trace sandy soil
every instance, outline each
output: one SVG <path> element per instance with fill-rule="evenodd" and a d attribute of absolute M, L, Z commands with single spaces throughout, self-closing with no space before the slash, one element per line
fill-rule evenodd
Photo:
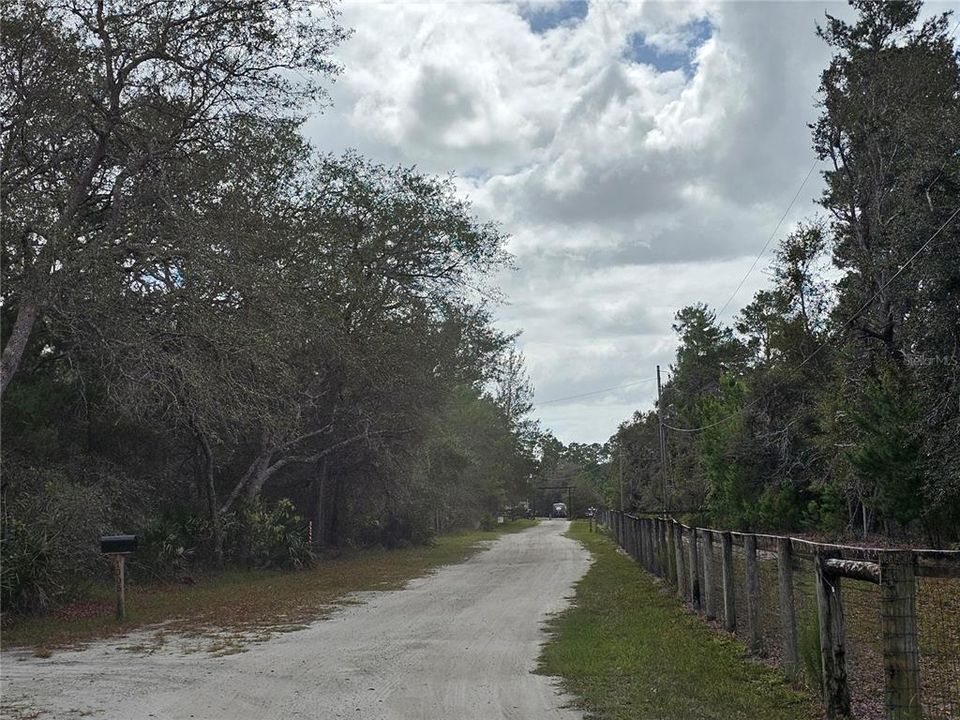
<path fill-rule="evenodd" d="M 533 674 L 546 615 L 563 607 L 575 581 L 586 572 L 590 555 L 577 543 L 562 536 L 567 522 L 551 520 L 524 532 L 503 537 L 465 563 L 440 569 L 435 574 L 412 581 L 404 590 L 364 594 L 363 600 L 308 628 L 250 646 L 247 652 L 219 657 L 188 651 L 187 639 L 158 643 L 155 628 L 117 641 L 98 643 L 80 651 L 57 652 L 49 659 L 34 658 L 28 652 L 4 652 L 2 658 L 3 717 L 14 718 L 200 719 L 215 720 L 324 718 L 377 719 L 495 720 L 499 718 L 576 720 L 582 715 L 566 708 L 551 679 Z"/>

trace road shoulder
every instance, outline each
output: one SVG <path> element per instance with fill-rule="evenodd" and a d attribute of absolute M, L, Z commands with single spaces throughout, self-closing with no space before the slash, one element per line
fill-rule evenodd
<path fill-rule="evenodd" d="M 572 606 L 552 619 L 549 625 L 550 639 L 541 653 L 539 672 L 560 678 L 563 689 L 577 699 L 575 705 L 592 716 L 621 720 L 661 720 L 668 718 L 732 720 L 808 720 L 821 716 L 818 707 L 807 694 L 792 689 L 776 671 L 746 659 L 744 647 L 730 638 L 714 633 L 681 607 L 673 594 L 662 592 L 660 583 L 625 556 L 603 535 L 590 532 L 585 522 L 574 522 L 569 533 L 592 553 L 595 562 L 577 585 Z"/>

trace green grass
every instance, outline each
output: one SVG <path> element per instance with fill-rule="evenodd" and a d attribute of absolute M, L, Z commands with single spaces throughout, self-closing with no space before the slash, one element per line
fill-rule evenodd
<path fill-rule="evenodd" d="M 791 688 L 774 669 L 746 660 L 744 647 L 727 636 L 713 632 L 695 616 L 683 610 L 672 593 L 667 593 L 629 558 L 617 552 L 615 545 L 603 535 L 589 532 L 586 522 L 574 522 L 568 534 L 592 552 L 595 562 L 577 586 L 573 605 L 550 621 L 551 638 L 542 651 L 540 673 L 560 677 L 564 689 L 576 698 L 575 704 L 593 718 L 633 720 L 797 720 L 821 717 L 821 713 L 812 698 Z"/>
<path fill-rule="evenodd" d="M 319 562 L 315 567 L 301 571 L 226 571 L 208 576 L 194 585 L 171 584 L 127 587 L 127 618 L 122 622 L 115 620 L 113 588 L 97 588 L 89 601 L 64 608 L 49 615 L 14 619 L 3 626 L 2 647 L 30 647 L 38 657 L 48 657 L 52 649 L 80 645 L 93 639 L 121 636 L 143 627 L 164 624 L 150 644 L 163 644 L 163 633 L 171 630 L 208 639 L 197 648 L 221 654 L 239 651 L 250 641 L 266 639 L 277 632 L 296 629 L 331 612 L 352 591 L 395 589 L 436 567 L 461 562 L 482 547 L 480 543 L 505 533 L 521 531 L 537 523 L 531 520 L 518 520 L 489 531 L 476 531 L 440 536 L 433 545 L 395 550 L 363 550 Z"/>

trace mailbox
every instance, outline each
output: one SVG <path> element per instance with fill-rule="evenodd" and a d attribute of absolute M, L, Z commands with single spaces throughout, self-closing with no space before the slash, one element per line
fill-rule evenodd
<path fill-rule="evenodd" d="M 138 535 L 105 535 L 100 537 L 101 552 L 105 554 L 119 554 L 132 553 L 137 549 L 138 539 Z"/>

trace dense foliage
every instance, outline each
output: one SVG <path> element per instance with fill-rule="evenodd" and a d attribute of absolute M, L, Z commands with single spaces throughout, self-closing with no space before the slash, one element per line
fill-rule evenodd
<path fill-rule="evenodd" d="M 338 72 L 329 51 L 347 35 L 331 5 L 303 0 L 18 1 L 6 5 L 4 25 L 2 176 L 3 608 L 42 608 L 76 593 L 109 566 L 96 554 L 98 533 L 138 531 L 145 545 L 135 558 L 134 575 L 186 579 L 197 564 L 304 565 L 322 547 L 370 543 L 392 546 L 427 541 L 439 528 L 472 524 L 516 499 L 518 480 L 529 476 L 535 428 L 524 420 L 529 392 L 512 338 L 493 329 L 483 276 L 508 261 L 499 228 L 476 220 L 449 180 L 402 167 L 384 167 L 355 154 L 329 157 L 305 144 L 295 110 L 325 101 L 324 82 Z"/>
<path fill-rule="evenodd" d="M 743 528 L 916 535 L 934 543 L 956 541 L 960 518 L 960 179 L 960 61 L 952 43 L 949 14 L 919 22 L 920 2 L 877 3 L 855 0 L 856 22 L 847 23 L 830 16 L 818 33 L 836 52 L 821 78 L 819 119 L 812 127 L 814 150 L 826 164 L 826 190 L 819 201 L 826 215 L 801 225 L 783 240 L 773 263 L 773 285 L 759 292 L 727 328 L 711 309 L 701 304 L 682 309 L 675 318 L 679 344 L 660 410 L 666 429 L 669 461 L 664 474 L 659 454 L 659 421 L 656 412 L 638 413 L 621 427 L 606 448 L 612 458 L 623 454 L 630 491 L 627 505 L 655 511 L 667 505 L 696 514 L 702 521 Z M 617 464 L 608 466 L 607 498 L 614 501 Z"/>

